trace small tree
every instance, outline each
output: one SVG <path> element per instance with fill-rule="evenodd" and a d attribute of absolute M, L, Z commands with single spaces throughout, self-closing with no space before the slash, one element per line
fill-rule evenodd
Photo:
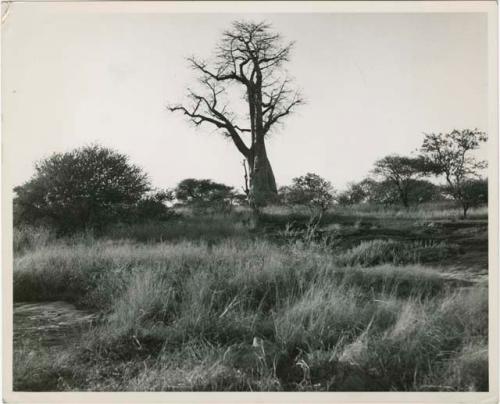
<path fill-rule="evenodd" d="M 146 175 L 140 168 L 129 163 L 128 157 L 110 149 L 95 145 L 76 149 L 67 153 L 56 153 L 36 164 L 34 176 L 26 183 L 13 189 L 17 195 L 14 200 L 14 215 L 16 223 L 44 223 L 55 226 L 59 232 L 69 232 L 89 228 L 100 228 L 112 221 L 126 217 L 150 188 L 149 182 Z"/>
<path fill-rule="evenodd" d="M 410 203 L 410 194 L 412 191 L 412 186 L 416 184 L 415 180 L 425 174 L 425 160 L 421 157 L 414 158 L 396 155 L 390 155 L 376 161 L 373 171 L 374 174 L 382 178 L 384 181 L 393 186 L 399 200 L 405 208 L 408 208 Z"/>
<path fill-rule="evenodd" d="M 306 175 L 299 177 L 293 179 L 291 187 L 284 187 L 280 189 L 285 203 L 292 205 L 304 205 L 309 207 L 316 211 L 323 213 L 330 207 L 333 201 L 333 188 L 330 182 L 316 174 L 308 173 Z"/>
<path fill-rule="evenodd" d="M 338 195 L 337 200 L 339 205 L 347 206 L 356 205 L 361 203 L 366 202 L 370 194 L 371 188 L 371 183 L 374 180 L 366 179 L 356 183 L 349 183 L 347 189 Z"/>
<path fill-rule="evenodd" d="M 466 218 L 467 213 L 470 208 L 488 204 L 488 183 L 487 179 L 479 179 L 468 179 L 463 182 L 461 186 L 461 198 L 460 202 L 463 210 L 463 217 Z M 445 192 L 453 197 L 453 193 L 449 186 L 445 186 Z"/>
<path fill-rule="evenodd" d="M 468 209 L 471 207 L 470 202 L 470 191 L 478 186 L 473 183 L 480 177 L 479 172 L 488 166 L 486 161 L 478 160 L 470 156 L 470 152 L 479 148 L 480 144 L 487 141 L 487 134 L 476 129 L 472 130 L 466 129 L 464 130 L 454 130 L 450 133 L 426 134 L 425 135 L 421 150 L 428 163 L 427 165 L 434 174 L 440 176 L 444 176 L 447 184 L 447 192 L 461 205 L 463 212 L 463 217 L 466 218 Z"/>
<path fill-rule="evenodd" d="M 205 210 L 209 208 L 217 210 L 226 211 L 230 209 L 234 203 L 236 196 L 236 194 L 233 187 L 223 184 L 215 182 L 209 179 L 198 179 L 188 178 L 179 183 L 175 190 L 175 196 L 178 201 L 187 206 L 200 210 Z"/>

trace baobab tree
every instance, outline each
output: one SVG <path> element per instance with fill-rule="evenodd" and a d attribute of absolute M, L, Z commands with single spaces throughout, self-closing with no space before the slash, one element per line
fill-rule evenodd
<path fill-rule="evenodd" d="M 275 126 L 294 110 L 303 101 L 298 91 L 291 87 L 291 82 L 283 66 L 289 59 L 293 43 L 284 43 L 280 34 L 272 31 L 270 25 L 266 23 L 234 22 L 231 29 L 223 33 L 212 63 L 192 57 L 188 59 L 189 64 L 198 73 L 200 88 L 196 90 L 188 89 L 188 103 L 169 106 L 170 111 L 178 111 L 183 113 L 197 126 L 204 124 L 212 125 L 225 136 L 231 139 L 238 151 L 244 156 L 248 163 L 250 188 L 249 197 L 251 205 L 256 208 L 273 201 L 277 198 L 277 189 L 274 174 L 266 152 L 266 140 Z M 244 109 L 248 111 L 244 118 L 238 113 L 237 99 L 231 91 L 236 89 L 243 90 Z"/>

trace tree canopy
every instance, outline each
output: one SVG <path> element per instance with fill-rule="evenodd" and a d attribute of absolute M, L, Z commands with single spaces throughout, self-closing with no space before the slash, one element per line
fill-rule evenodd
<path fill-rule="evenodd" d="M 215 182 L 209 179 L 200 179 L 188 178 L 181 181 L 177 186 L 175 190 L 175 196 L 178 201 L 185 205 L 200 209 L 212 208 L 217 210 L 222 210 L 231 206 L 237 197 L 236 193 L 233 187 L 220 183 Z"/>
<path fill-rule="evenodd" d="M 416 184 L 416 180 L 424 175 L 426 170 L 425 161 L 422 157 L 410 157 L 393 154 L 385 157 L 375 162 L 374 174 L 380 177 L 394 188 L 394 190 L 399 200 L 405 208 L 409 207 L 410 201 L 410 194 L 412 191 L 412 187 Z"/>

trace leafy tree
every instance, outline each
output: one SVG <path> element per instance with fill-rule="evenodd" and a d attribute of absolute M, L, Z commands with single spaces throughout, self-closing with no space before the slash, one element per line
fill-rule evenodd
<path fill-rule="evenodd" d="M 210 208 L 218 210 L 227 210 L 231 208 L 234 203 L 236 198 L 236 194 L 233 187 L 223 184 L 215 182 L 209 179 L 198 179 L 188 178 L 179 183 L 175 190 L 175 196 L 178 201 L 185 205 L 202 210 Z"/>
<path fill-rule="evenodd" d="M 330 182 L 316 174 L 308 173 L 306 175 L 292 179 L 292 185 L 288 187 L 283 187 L 280 189 L 284 203 L 292 205 L 304 205 L 309 207 L 316 211 L 325 212 L 331 205 L 334 199 L 333 192 L 333 188 Z"/>
<path fill-rule="evenodd" d="M 372 172 L 383 179 L 383 181 L 394 188 L 394 192 L 398 195 L 398 198 L 405 208 L 408 208 L 410 204 L 410 194 L 412 191 L 412 187 L 416 184 L 415 180 L 425 174 L 426 170 L 425 159 L 421 157 L 409 157 L 396 155 L 394 154 L 385 157 L 375 162 L 375 167 Z"/>
<path fill-rule="evenodd" d="M 461 205 L 463 212 L 463 217 L 466 218 L 468 209 L 470 208 L 470 196 L 471 189 L 477 189 L 477 184 L 473 186 L 475 180 L 480 177 L 480 171 L 488 166 L 486 161 L 478 160 L 469 154 L 479 148 L 480 144 L 487 141 L 487 134 L 476 129 L 472 130 L 466 129 L 464 130 L 454 130 L 449 133 L 436 133 L 425 134 L 424 140 L 421 150 L 424 156 L 428 161 L 427 165 L 434 174 L 438 176 L 444 176 L 447 184 L 447 192 Z"/>
<path fill-rule="evenodd" d="M 389 205 L 400 203 L 400 198 L 398 189 L 391 182 L 386 180 L 382 181 L 376 181 L 371 178 L 367 178 L 357 183 L 351 183 L 346 190 L 339 194 L 336 200 L 339 205 L 348 206 L 366 203 Z M 408 200 L 409 205 L 416 205 L 422 203 L 439 200 L 443 199 L 440 187 L 435 185 L 428 181 L 424 180 L 411 180 L 409 185 Z"/>
<path fill-rule="evenodd" d="M 367 183 L 368 196 L 366 202 L 373 204 L 392 205 L 400 204 L 400 198 L 398 190 L 393 183 L 387 180 L 379 181 L 372 180 Z"/>
<path fill-rule="evenodd" d="M 365 179 L 357 183 L 349 183 L 347 189 L 338 195 L 337 199 L 337 203 L 344 206 L 356 205 L 361 203 L 366 202 L 369 197 L 372 190 L 372 184 L 374 181 L 369 179 Z"/>
<path fill-rule="evenodd" d="M 429 181 L 420 179 L 421 180 L 413 180 L 411 186 L 410 185 L 409 200 L 410 204 L 415 205 L 428 202 L 442 201 L 444 198 L 441 191 L 440 187 L 434 184 Z"/>
<path fill-rule="evenodd" d="M 157 191 L 152 191 L 146 194 L 135 204 L 128 221 L 158 220 L 161 221 L 166 220 L 172 217 L 173 211 L 167 207 L 167 203 L 172 202 L 174 198 L 173 191 L 169 190 L 155 190 Z"/>
<path fill-rule="evenodd" d="M 90 228 L 100 228 L 112 221 L 126 217 L 150 188 L 147 176 L 140 168 L 129 163 L 128 157 L 110 149 L 94 145 L 76 149 L 66 153 L 56 153 L 36 164 L 34 176 L 24 184 L 15 188 L 14 215 L 16 223 L 35 223 L 43 222 L 54 226 L 61 232 L 67 232 Z"/>
<path fill-rule="evenodd" d="M 487 179 L 479 178 L 480 179 L 472 178 L 464 180 L 461 186 L 461 198 L 460 202 L 463 210 L 464 218 L 466 217 L 468 211 L 471 207 L 475 207 L 488 204 L 488 183 Z M 454 198 L 454 192 L 449 186 L 445 186 L 445 193 L 446 193 Z"/>
<path fill-rule="evenodd" d="M 190 102 L 186 105 L 175 105 L 168 108 L 172 111 L 179 111 L 188 117 L 195 125 L 208 124 L 213 126 L 233 142 L 236 148 L 247 159 L 249 170 L 249 197 L 251 204 L 255 208 L 277 200 L 277 189 L 275 179 L 266 151 L 266 140 L 275 126 L 303 102 L 298 92 L 290 87 L 290 80 L 283 68 L 291 53 L 292 43 L 283 43 L 280 35 L 272 31 L 270 25 L 264 23 L 234 22 L 231 29 L 223 33 L 212 64 L 193 58 L 189 59 L 190 66 L 201 76 L 199 82 L 202 88 L 198 91 L 190 90 L 188 95 Z M 239 117 L 235 112 L 242 109 L 230 104 L 228 93 L 230 86 L 241 89 L 244 94 L 244 109 L 248 111 L 247 122 L 242 124 L 243 118 Z M 242 137 L 249 134 L 249 142 Z"/>

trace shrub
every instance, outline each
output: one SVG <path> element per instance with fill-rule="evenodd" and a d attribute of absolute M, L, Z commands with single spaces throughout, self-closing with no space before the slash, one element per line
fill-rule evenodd
<path fill-rule="evenodd" d="M 204 212 L 209 209 L 225 212 L 230 210 L 235 203 L 237 194 L 232 187 L 219 183 L 213 181 L 209 179 L 198 179 L 188 178 L 180 182 L 175 189 L 175 197 L 180 203 L 191 207 L 198 211 Z"/>
<path fill-rule="evenodd" d="M 45 223 L 53 226 L 60 232 L 65 233 L 90 228 L 101 228 L 111 222 L 125 218 L 150 188 L 147 177 L 140 168 L 129 163 L 128 157 L 109 149 L 95 145 L 80 148 L 66 153 L 57 153 L 37 163 L 35 167 L 35 175 L 26 183 L 13 189 L 17 195 L 14 200 L 14 216 L 15 224 L 32 223 Z"/>
<path fill-rule="evenodd" d="M 317 210 L 321 213 L 325 212 L 331 205 L 333 201 L 333 188 L 330 182 L 315 174 L 309 173 L 303 176 L 292 179 L 292 185 L 288 187 L 281 187 L 280 192 L 282 201 L 286 204 L 293 205 L 302 205 L 310 207 L 314 210 Z"/>
<path fill-rule="evenodd" d="M 130 222 L 134 223 L 148 221 L 165 221 L 175 216 L 175 214 L 173 210 L 167 207 L 167 203 L 173 201 L 173 193 L 169 190 L 159 190 L 150 192 L 142 196 L 131 208 L 128 216 L 120 218 L 121 221 L 130 223 Z"/>

